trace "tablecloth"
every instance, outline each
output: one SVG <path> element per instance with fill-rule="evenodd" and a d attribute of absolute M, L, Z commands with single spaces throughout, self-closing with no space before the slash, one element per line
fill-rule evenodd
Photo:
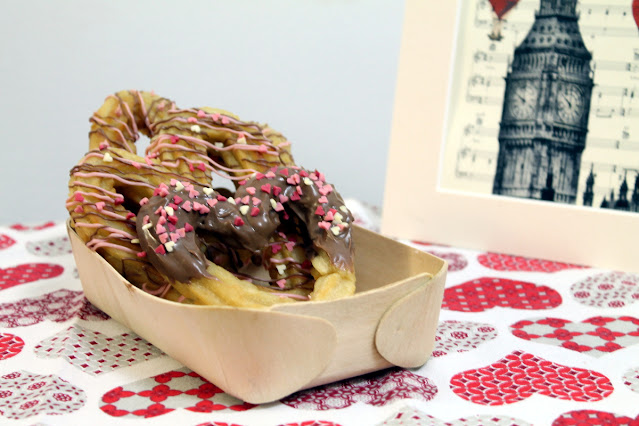
<path fill-rule="evenodd" d="M 161 425 L 513 425 L 639 425 L 639 275 L 556 262 L 405 240 L 400 241 L 445 259 L 450 263 L 433 355 L 424 366 L 414 369 L 395 368 L 300 392 L 271 404 L 251 405 L 234 398 L 168 356 L 90 304 L 83 294 L 63 222 L 43 222 L 35 224 L 15 223 L 0 229 L 0 424 L 54 425 L 119 424 Z M 356 200 L 347 201 L 359 224 L 378 231 L 380 211 Z"/>

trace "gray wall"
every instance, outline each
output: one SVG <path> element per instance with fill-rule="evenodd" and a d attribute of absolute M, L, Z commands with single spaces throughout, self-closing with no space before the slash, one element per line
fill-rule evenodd
<path fill-rule="evenodd" d="M 403 12 L 403 1 L 392 0 L 148 1 L 1 1 L 0 16 L 0 170 L 0 224 L 65 219 L 68 172 L 87 149 L 88 118 L 108 94 L 124 89 L 152 90 L 184 107 L 208 106 L 224 108 L 248 120 L 267 122 L 290 138 L 297 164 L 323 171 L 344 197 L 352 197 L 381 207 Z"/>

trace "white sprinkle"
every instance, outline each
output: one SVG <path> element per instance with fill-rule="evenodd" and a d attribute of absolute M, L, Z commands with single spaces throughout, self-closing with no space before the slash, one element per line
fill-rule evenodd
<path fill-rule="evenodd" d="M 276 267 L 277 270 L 280 275 L 283 275 L 286 270 L 286 265 L 282 264 L 277 264 Z"/>
<path fill-rule="evenodd" d="M 180 191 L 184 189 L 184 185 L 179 181 L 178 181 L 175 186 L 176 190 L 179 191 Z"/>
<path fill-rule="evenodd" d="M 201 129 L 199 125 L 196 124 L 191 126 L 190 130 L 195 133 L 200 133 L 201 131 Z"/>
<path fill-rule="evenodd" d="M 104 154 L 103 159 L 106 162 L 111 162 L 113 161 L 113 157 L 108 152 Z"/>
<path fill-rule="evenodd" d="M 248 212 L 250 207 L 248 206 L 250 205 L 242 205 L 239 209 L 241 214 L 244 215 L 246 215 Z"/>
<path fill-rule="evenodd" d="M 152 227 L 152 223 L 149 222 L 149 223 L 143 225 L 142 228 L 143 230 L 147 230 Z"/>
<path fill-rule="evenodd" d="M 171 241 L 168 242 L 164 244 L 166 249 L 168 252 L 172 252 L 175 244 L 175 242 Z"/>
<path fill-rule="evenodd" d="M 246 144 L 246 139 L 243 135 L 239 137 L 238 136 L 237 143 L 243 144 Z"/>
<path fill-rule="evenodd" d="M 171 216 L 174 214 L 174 209 L 172 207 L 168 206 L 167 205 L 164 209 L 170 217 Z"/>
<path fill-rule="evenodd" d="M 133 239 L 132 238 L 131 243 L 135 244 L 139 244 L 140 240 L 139 242 L 139 239 Z"/>
<path fill-rule="evenodd" d="M 274 199 L 270 199 L 270 203 L 273 209 L 275 209 L 277 207 L 277 203 Z"/>
<path fill-rule="evenodd" d="M 236 205 L 236 202 L 234 198 L 232 197 L 230 197 L 226 200 L 230 203 Z"/>
<path fill-rule="evenodd" d="M 348 209 L 345 205 L 343 205 L 339 208 L 342 212 L 347 213 L 348 213 Z"/>
<path fill-rule="evenodd" d="M 224 144 L 221 142 L 216 142 L 214 145 L 215 147 L 220 148 L 224 148 Z"/>
<path fill-rule="evenodd" d="M 209 187 L 203 187 L 203 192 L 207 195 L 211 195 L 213 193 L 213 189 Z"/>
<path fill-rule="evenodd" d="M 310 178 L 306 177 L 303 180 L 304 184 L 308 185 L 309 186 L 313 184 L 313 182 Z"/>
<path fill-rule="evenodd" d="M 342 223 L 343 221 L 343 217 L 341 213 L 337 212 L 334 215 L 334 222 L 337 223 Z"/>
<path fill-rule="evenodd" d="M 340 227 L 336 226 L 331 227 L 330 229 L 334 235 L 338 235 L 340 232 Z"/>

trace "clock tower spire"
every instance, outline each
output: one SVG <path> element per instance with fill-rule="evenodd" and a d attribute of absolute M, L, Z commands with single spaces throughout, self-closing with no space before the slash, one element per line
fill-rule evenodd
<path fill-rule="evenodd" d="M 540 0 L 540 6 L 531 29 L 525 38 L 516 49 L 506 77 L 506 84 L 499 135 L 499 151 L 493 189 L 494 194 L 536 199 L 548 199 L 548 193 L 554 194 L 552 201 L 571 203 L 576 202 L 582 151 L 585 147 L 593 82 L 591 64 L 592 54 L 585 48 L 579 27 L 575 0 Z"/>

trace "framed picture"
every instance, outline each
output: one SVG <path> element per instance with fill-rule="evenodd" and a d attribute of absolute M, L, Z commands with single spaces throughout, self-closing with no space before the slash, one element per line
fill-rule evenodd
<path fill-rule="evenodd" d="M 383 208 L 382 232 L 390 235 L 442 244 L 639 273 L 639 11 L 639 0 L 467 0 L 435 3 L 421 0 L 405 0 L 405 14 Z"/>

